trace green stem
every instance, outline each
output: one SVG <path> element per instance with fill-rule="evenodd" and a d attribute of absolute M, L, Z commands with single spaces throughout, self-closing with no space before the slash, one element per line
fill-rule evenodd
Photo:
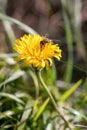
<path fill-rule="evenodd" d="M 38 76 L 41 83 L 44 88 L 48 94 L 56 110 L 61 117 L 67 125 L 70 130 L 73 130 L 73 126 L 71 126 L 70 122 L 66 121 L 66 120 L 58 108 L 59 107 L 56 103 L 52 95 L 44 81 L 41 74 L 41 71 L 38 71 Z"/>

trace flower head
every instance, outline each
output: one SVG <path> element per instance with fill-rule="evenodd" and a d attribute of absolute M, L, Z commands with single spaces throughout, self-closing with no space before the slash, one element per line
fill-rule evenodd
<path fill-rule="evenodd" d="M 38 69 L 38 70 L 46 67 L 47 69 L 50 66 L 52 66 L 52 58 L 56 58 L 56 59 L 60 60 L 61 56 L 61 50 L 58 45 L 59 44 L 55 44 L 50 40 L 48 39 L 43 36 L 37 35 L 39 34 L 33 34 L 35 35 L 27 34 L 29 35 L 25 35 L 19 39 L 17 39 L 15 45 L 14 43 L 13 49 L 19 53 L 20 54 L 16 57 L 16 61 L 19 61 L 24 60 L 24 64 L 25 66 L 34 65 L 32 66 Z"/>

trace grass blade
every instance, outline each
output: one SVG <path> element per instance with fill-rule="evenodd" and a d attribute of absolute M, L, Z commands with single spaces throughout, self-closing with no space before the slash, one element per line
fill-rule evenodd
<path fill-rule="evenodd" d="M 0 20 L 7 21 L 8 21 L 14 24 L 21 29 L 28 33 L 32 34 L 37 33 L 37 32 L 30 27 L 15 19 L 5 15 L 1 13 L 0 14 Z"/>
<path fill-rule="evenodd" d="M 62 102 L 69 98 L 74 91 L 81 85 L 82 81 L 83 80 L 80 80 L 78 81 L 68 90 L 61 96 L 59 102 Z"/>

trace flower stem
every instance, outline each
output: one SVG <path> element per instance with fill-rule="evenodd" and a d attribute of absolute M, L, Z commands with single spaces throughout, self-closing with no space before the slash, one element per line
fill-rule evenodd
<path fill-rule="evenodd" d="M 58 106 L 55 101 L 52 95 L 44 81 L 41 74 L 41 71 L 38 71 L 38 76 L 41 83 L 44 88 L 48 94 L 56 110 L 61 117 L 67 125 L 70 130 L 75 130 L 73 129 L 74 125 L 73 127 L 70 122 L 66 120 L 58 108 Z"/>

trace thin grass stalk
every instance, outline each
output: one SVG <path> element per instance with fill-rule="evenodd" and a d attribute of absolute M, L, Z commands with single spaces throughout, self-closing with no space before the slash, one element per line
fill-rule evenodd
<path fill-rule="evenodd" d="M 30 74 L 34 82 L 34 83 L 36 90 L 36 98 L 38 98 L 39 94 L 39 87 L 38 80 L 36 76 L 32 70 L 29 70 L 29 74 Z"/>
<path fill-rule="evenodd" d="M 6 35 L 7 35 L 7 39 L 11 46 L 12 46 L 15 41 L 16 37 L 15 39 L 15 35 L 10 23 L 8 22 L 10 21 L 2 21 L 5 31 Z"/>
<path fill-rule="evenodd" d="M 65 24 L 66 38 L 68 50 L 68 60 L 66 69 L 64 77 L 65 82 L 67 83 L 67 88 L 70 82 L 72 77 L 73 63 L 73 46 L 72 35 L 70 23 L 68 16 L 66 12 L 66 1 L 65 0 L 61 0 L 62 8 L 63 16 Z"/>

